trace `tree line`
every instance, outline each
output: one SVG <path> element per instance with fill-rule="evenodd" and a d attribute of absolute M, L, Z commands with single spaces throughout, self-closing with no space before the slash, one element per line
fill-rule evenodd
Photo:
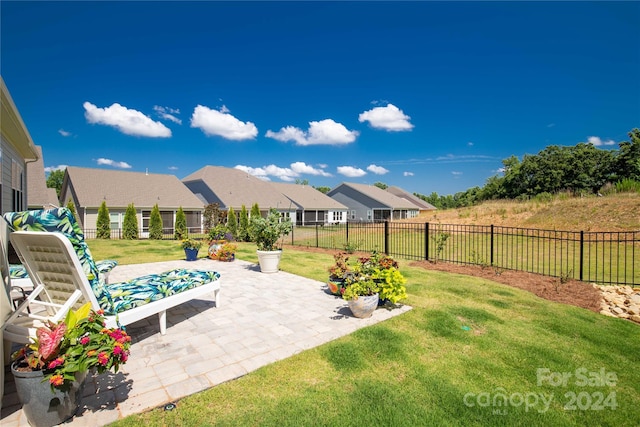
<path fill-rule="evenodd" d="M 417 193 L 413 194 L 440 209 L 454 208 L 470 206 L 486 200 L 505 199 L 525 200 L 536 197 L 548 197 L 559 192 L 566 191 L 575 195 L 602 194 L 618 191 L 640 191 L 640 129 L 634 128 L 628 134 L 630 140 L 621 142 L 617 150 L 600 149 L 590 143 L 580 143 L 574 146 L 549 146 L 535 155 L 525 155 L 522 160 L 514 156 L 502 160 L 503 167 L 501 174 L 490 177 L 483 187 L 474 187 L 462 192 L 444 196 L 434 192 L 427 196 Z"/>

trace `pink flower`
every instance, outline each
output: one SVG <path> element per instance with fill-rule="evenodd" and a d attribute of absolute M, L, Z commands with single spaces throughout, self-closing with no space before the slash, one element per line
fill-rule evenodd
<path fill-rule="evenodd" d="M 58 357 L 50 362 L 47 367 L 49 369 L 54 369 L 64 363 L 64 358 L 62 357 Z"/>
<path fill-rule="evenodd" d="M 109 357 L 106 352 L 100 352 L 98 355 L 98 363 L 104 366 L 106 366 L 109 361 Z"/>
<path fill-rule="evenodd" d="M 87 345 L 90 341 L 90 337 L 89 336 L 85 336 L 80 339 L 80 343 L 83 345 Z"/>

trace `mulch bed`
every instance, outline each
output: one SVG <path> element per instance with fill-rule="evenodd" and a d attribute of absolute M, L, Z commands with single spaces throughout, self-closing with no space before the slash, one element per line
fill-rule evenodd
<path fill-rule="evenodd" d="M 590 284 L 571 279 L 565 283 L 561 283 L 559 278 L 524 272 L 508 270 L 497 270 L 493 268 L 470 265 L 461 265 L 443 262 L 435 263 L 428 261 L 415 261 L 408 264 L 414 267 L 480 277 L 530 292 L 542 298 L 587 309 L 599 313 L 602 296 L 600 291 Z M 293 249 L 304 251 L 334 254 L 337 250 L 329 249 L 296 246 L 289 246 Z M 359 253 L 352 256 L 359 256 Z"/>

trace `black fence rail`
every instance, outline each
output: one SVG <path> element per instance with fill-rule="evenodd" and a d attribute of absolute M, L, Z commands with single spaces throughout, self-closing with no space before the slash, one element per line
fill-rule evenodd
<path fill-rule="evenodd" d="M 290 236 L 290 243 L 295 245 L 334 249 L 355 249 L 369 252 L 375 250 L 406 259 L 437 261 L 484 266 L 496 269 L 506 269 L 536 273 L 548 276 L 605 284 L 640 286 L 640 231 L 624 232 L 603 232 L 563 231 L 494 226 L 418 223 L 405 223 L 384 222 L 380 223 L 351 223 L 334 225 L 296 226 Z"/>

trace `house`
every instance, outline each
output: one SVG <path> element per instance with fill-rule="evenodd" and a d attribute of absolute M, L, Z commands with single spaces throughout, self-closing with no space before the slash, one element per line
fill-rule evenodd
<path fill-rule="evenodd" d="M 129 204 L 133 203 L 136 210 L 140 237 L 147 237 L 151 210 L 157 204 L 159 208 L 165 233 L 173 233 L 176 213 L 181 206 L 186 216 L 188 232 L 202 233 L 202 217 L 204 205 L 176 176 L 169 174 L 155 174 L 115 170 L 86 168 L 69 166 L 66 170 L 60 194 L 61 203 L 66 205 L 70 199 L 75 206 L 77 217 L 87 236 L 92 238 L 92 232 L 98 228 L 96 224 L 99 208 L 104 200 L 110 213 L 112 235 L 116 237 L 123 224 L 125 212 Z"/>
<path fill-rule="evenodd" d="M 287 183 L 273 183 L 272 185 L 289 199 L 296 207 L 295 224 L 304 226 L 305 225 L 345 223 L 347 222 L 347 207 L 311 186 Z"/>
<path fill-rule="evenodd" d="M 39 154 L 2 77 L 0 75 L 0 210 L 2 214 L 9 211 L 20 211 L 27 208 L 28 181 L 25 171 L 28 164 L 38 160 Z M 11 313 L 11 303 L 9 299 L 9 289 L 0 291 L 0 327 L 4 325 L 5 321 Z M 2 220 L 0 227 L 2 250 L 2 257 L 6 256 L 8 250 L 6 238 L 6 224 Z M 4 359 L 10 351 L 4 351 L 4 340 L 0 344 L 0 355 L 3 367 L 10 362 Z M 4 390 L 4 381 L 5 369 L 0 369 L 0 407 Z M 8 274 L 2 262 L 2 282 L 4 286 L 7 282 Z"/>
<path fill-rule="evenodd" d="M 376 222 L 380 221 L 404 219 L 416 217 L 419 213 L 418 207 L 414 204 L 376 186 L 363 184 L 349 183 L 342 183 L 326 194 L 349 208 L 348 220 L 355 221 Z"/>
<path fill-rule="evenodd" d="M 424 212 L 438 209 L 431 204 L 408 192 L 398 187 L 390 186 L 385 190 L 396 196 L 407 200 L 417 206 L 420 212 Z"/>
<path fill-rule="evenodd" d="M 231 207 L 236 213 L 244 206 L 249 212 L 253 205 L 257 203 L 263 216 L 267 214 L 270 208 L 275 208 L 284 215 L 289 215 L 293 221 L 297 206 L 273 185 L 239 169 L 214 166 L 208 165 L 182 179 L 183 183 L 206 204 L 217 203 L 221 211 L 228 211 Z"/>
<path fill-rule="evenodd" d="M 56 191 L 56 189 L 47 187 L 41 146 L 35 146 L 39 157 L 35 162 L 27 163 L 26 172 L 28 180 L 27 191 L 28 195 L 27 199 L 28 209 L 40 209 L 60 205 Z"/>

